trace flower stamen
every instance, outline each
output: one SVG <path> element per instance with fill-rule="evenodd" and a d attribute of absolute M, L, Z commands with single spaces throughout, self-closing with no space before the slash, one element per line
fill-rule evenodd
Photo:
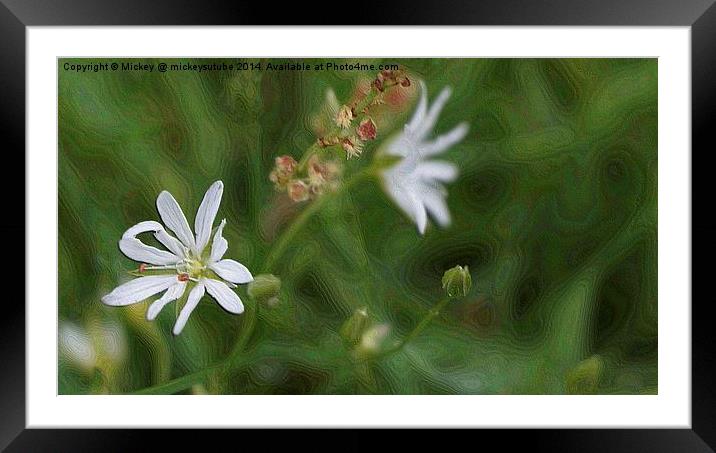
<path fill-rule="evenodd" d="M 154 266 L 149 266 L 143 263 L 139 267 L 139 272 L 143 272 L 149 270 L 166 270 L 170 269 L 173 270 L 177 268 L 177 266 L 176 265 Z"/>

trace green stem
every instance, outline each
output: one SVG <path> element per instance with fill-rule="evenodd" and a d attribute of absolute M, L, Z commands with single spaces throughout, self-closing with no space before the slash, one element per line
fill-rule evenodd
<path fill-rule="evenodd" d="M 304 170 L 310 157 L 315 154 L 316 154 L 319 149 L 318 145 L 314 144 L 313 143 L 306 151 L 301 158 L 298 163 L 298 167 L 299 171 L 300 171 Z"/>
<path fill-rule="evenodd" d="M 340 194 L 356 184 L 369 178 L 375 174 L 373 167 L 367 167 L 367 168 L 355 174 L 341 185 L 337 191 L 330 194 L 327 194 L 315 201 L 298 216 L 287 229 L 283 232 L 265 260 L 263 268 L 263 273 L 270 273 L 277 260 L 282 257 L 295 237 L 305 226 L 310 219 L 330 200 L 335 198 Z M 257 302 L 253 316 L 247 318 L 247 325 L 243 328 L 237 341 L 227 359 L 227 363 L 233 363 L 244 348 L 250 337 L 255 326 L 258 315 L 258 304 Z"/>
<path fill-rule="evenodd" d="M 235 363 L 239 354 L 243 351 L 251 336 L 255 327 L 258 316 L 260 302 L 254 299 L 254 306 L 253 313 L 249 316 L 244 317 L 245 322 L 233 347 L 228 356 L 224 359 L 223 363 L 231 365 Z"/>
<path fill-rule="evenodd" d="M 213 370 L 222 366 L 221 362 L 201 369 L 197 371 L 166 382 L 139 390 L 132 393 L 138 395 L 145 394 L 173 394 L 191 387 L 196 383 L 201 381 L 208 374 Z"/>
<path fill-rule="evenodd" d="M 423 319 L 407 334 L 401 342 L 391 348 L 387 349 L 375 356 L 372 359 L 383 358 L 398 352 L 403 349 L 406 345 L 423 331 L 431 322 L 434 318 L 438 316 L 443 308 L 453 299 L 449 297 L 444 297 L 437 305 L 430 309 Z"/>

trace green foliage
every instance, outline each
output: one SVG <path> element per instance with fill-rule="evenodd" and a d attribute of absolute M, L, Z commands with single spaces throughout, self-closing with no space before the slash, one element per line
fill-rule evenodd
<path fill-rule="evenodd" d="M 117 393 L 134 391 L 200 370 L 227 357 L 253 312 L 259 314 L 254 330 L 232 371 L 207 371 L 201 382 L 209 393 L 276 394 L 314 393 L 467 394 L 655 393 L 657 389 L 657 59 L 406 59 L 397 61 L 427 84 L 431 99 L 447 84 L 454 90 L 434 130 L 441 134 L 463 120 L 471 125 L 467 138 L 440 157 L 459 165 L 460 178 L 448 186 L 452 225 L 444 230 L 431 225 L 424 237 L 371 180 L 328 202 L 305 225 L 271 269 L 262 268 L 273 244 L 307 204 L 293 204 L 267 180 L 277 155 L 288 154 L 296 158 L 315 141 L 309 118 L 322 110 L 326 89 L 332 87 L 341 101 L 349 98 L 357 81 L 375 74 L 352 72 L 136 72 L 59 73 L 59 317 L 85 327 L 99 319 L 118 323 L 126 334 L 127 353 L 120 372 L 87 374 L 63 359 L 60 363 L 59 393 L 67 394 L 96 392 L 99 387 Z M 281 278 L 279 303 L 257 307 L 243 286 L 237 289 L 247 308 L 246 315 L 229 315 L 207 296 L 198 306 L 180 337 L 170 335 L 176 313 L 168 306 L 153 323 L 143 317 L 149 302 L 122 308 L 104 306 L 99 298 L 127 279 L 137 264 L 120 254 L 116 243 L 127 228 L 143 220 L 159 220 L 154 201 L 162 189 L 172 192 L 191 221 L 205 191 L 218 178 L 226 184 L 219 219 L 226 218 L 227 257 L 240 261 L 255 273 L 270 272 Z M 339 331 L 356 311 L 365 307 L 373 323 L 391 326 L 387 342 L 398 341 L 411 331 L 442 297 L 441 275 L 455 265 L 468 265 L 475 283 L 467 297 L 448 305 L 423 332 L 395 354 L 370 361 L 356 361 Z M 380 139 L 401 128 L 413 108 L 411 104 L 360 158 L 347 163 L 346 176 L 368 164 Z"/>

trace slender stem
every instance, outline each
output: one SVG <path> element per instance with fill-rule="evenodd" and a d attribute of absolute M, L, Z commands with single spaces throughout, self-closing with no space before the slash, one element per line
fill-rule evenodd
<path fill-rule="evenodd" d="M 319 148 L 316 144 L 312 144 L 306 151 L 301 158 L 298 163 L 298 166 L 299 170 L 303 170 L 308 162 L 309 158 L 317 152 Z"/>
<path fill-rule="evenodd" d="M 327 194 L 315 201 L 298 216 L 279 238 L 275 245 L 271 250 L 265 261 L 263 271 L 270 272 L 278 259 L 285 253 L 288 246 L 294 238 L 303 228 L 311 217 L 321 209 L 327 202 L 358 183 L 367 179 L 375 175 L 374 167 L 366 167 L 365 169 L 355 174 L 341 185 L 337 191 L 332 193 Z"/>
<path fill-rule="evenodd" d="M 139 390 L 131 393 L 136 395 L 147 394 L 172 394 L 189 388 L 196 383 L 202 380 L 209 372 L 222 366 L 221 362 L 201 369 L 197 371 L 166 382 Z"/>
<path fill-rule="evenodd" d="M 401 342 L 391 348 L 387 349 L 373 357 L 374 359 L 379 358 L 383 358 L 398 352 L 404 348 L 408 343 L 422 332 L 430 323 L 433 319 L 439 315 L 441 311 L 453 298 L 445 297 L 437 305 L 430 309 L 428 313 L 424 317 L 403 339 Z"/>
<path fill-rule="evenodd" d="M 258 316 L 260 301 L 254 300 L 254 304 L 253 313 L 249 316 L 244 317 L 245 322 L 244 323 L 237 339 L 233 347 L 228 355 L 223 362 L 230 365 L 236 362 L 236 359 L 243 350 L 248 342 L 255 327 Z"/>
<path fill-rule="evenodd" d="M 272 269 L 278 259 L 282 257 L 288 246 L 299 232 L 303 229 L 309 220 L 330 200 L 335 198 L 340 194 L 356 184 L 369 178 L 375 174 L 373 167 L 368 167 L 363 170 L 355 174 L 341 185 L 337 191 L 330 194 L 326 194 L 322 197 L 315 201 L 298 216 L 287 229 L 283 232 L 265 260 L 263 268 L 263 273 L 269 273 Z M 226 360 L 228 364 L 235 362 L 237 357 L 245 347 L 255 327 L 258 316 L 259 308 L 259 304 L 256 303 L 253 315 L 246 318 L 247 325 L 243 327 L 239 337 Z"/>

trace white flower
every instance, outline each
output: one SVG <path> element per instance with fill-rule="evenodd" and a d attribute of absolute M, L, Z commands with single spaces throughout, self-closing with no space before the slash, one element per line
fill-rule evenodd
<path fill-rule="evenodd" d="M 360 347 L 362 353 L 374 353 L 378 352 L 381 346 L 387 337 L 390 331 L 390 327 L 388 323 L 383 323 L 371 327 L 364 332 L 361 338 Z"/>
<path fill-rule="evenodd" d="M 449 226 L 450 216 L 445 199 L 448 193 L 442 184 L 456 180 L 458 171 L 455 165 L 445 161 L 426 159 L 444 151 L 464 138 L 468 130 L 467 123 L 461 123 L 449 132 L 429 141 L 428 137 L 437 120 L 438 116 L 451 94 L 450 88 L 445 87 L 428 111 L 427 104 L 427 92 L 425 84 L 421 82 L 421 98 L 411 120 L 397 138 L 388 145 L 387 154 L 403 158 L 399 162 L 382 173 L 384 187 L 387 193 L 417 226 L 420 233 L 424 234 L 426 228 L 428 212 L 442 226 Z"/>
<path fill-rule="evenodd" d="M 147 312 L 147 318 L 152 321 L 165 305 L 182 297 L 188 286 L 192 288 L 172 330 L 175 335 L 179 334 L 206 291 L 226 310 L 239 315 L 244 309 L 241 299 L 229 286 L 251 282 L 253 278 L 248 269 L 236 261 L 222 258 L 228 248 L 228 243 L 222 236 L 225 220 L 214 230 L 213 242 L 209 245 L 213 223 L 219 207 L 223 191 L 223 182 L 217 181 L 208 189 L 198 210 L 195 220 L 196 237 L 192 232 L 185 216 L 174 197 L 167 191 L 161 192 L 157 199 L 157 208 L 165 226 L 177 236 L 171 236 L 160 223 L 153 221 L 141 222 L 126 231 L 119 242 L 119 248 L 128 257 L 141 263 L 139 271 L 169 271 L 165 273 L 137 278 L 116 288 L 101 299 L 106 305 L 123 306 L 139 302 L 163 291 L 164 295 L 151 304 Z M 136 236 L 149 231 L 168 250 L 161 250 L 141 242 Z"/>
<path fill-rule="evenodd" d="M 86 372 L 91 372 L 103 360 L 115 363 L 121 362 L 126 354 L 126 340 L 123 330 L 115 323 L 107 322 L 91 323 L 89 331 L 71 322 L 62 320 L 59 326 L 59 351 L 63 357 Z"/>

